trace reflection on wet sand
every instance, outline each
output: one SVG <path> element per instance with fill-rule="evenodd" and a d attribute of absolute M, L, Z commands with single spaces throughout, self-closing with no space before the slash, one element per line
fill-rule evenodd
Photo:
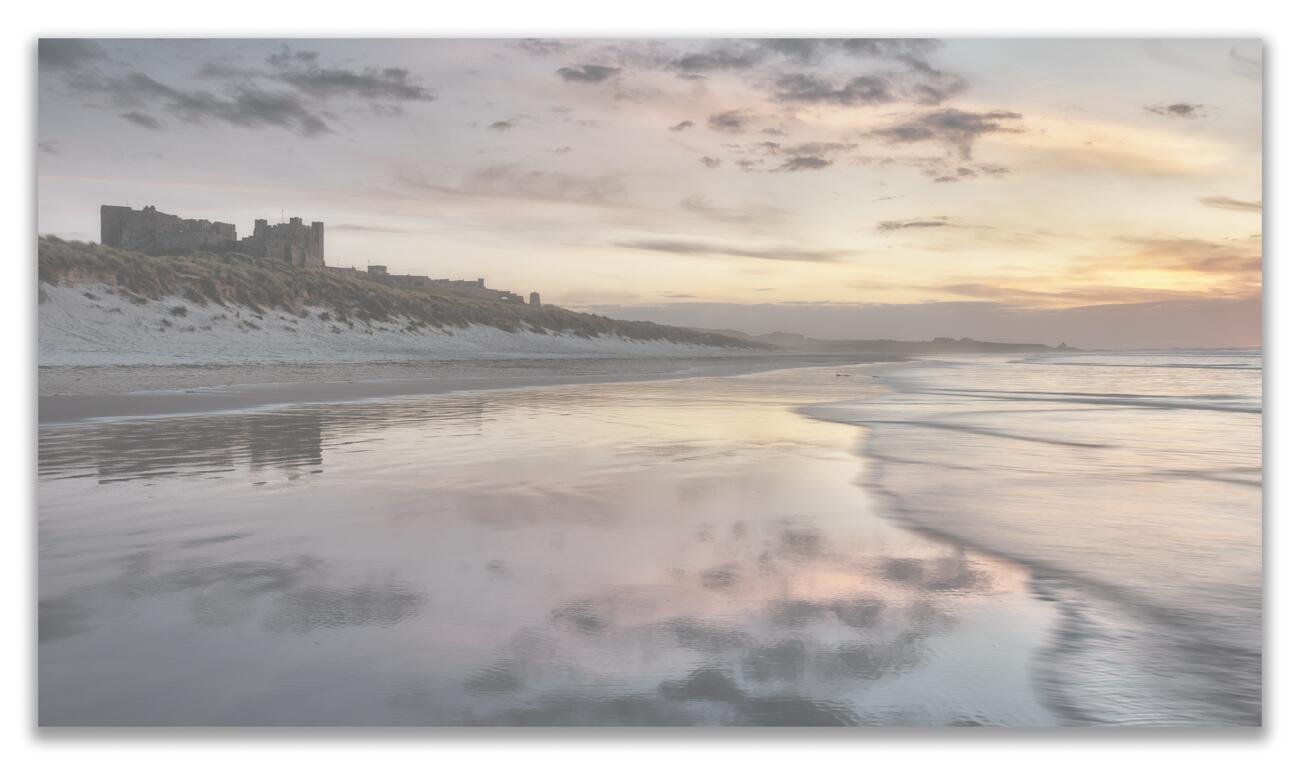
<path fill-rule="evenodd" d="M 1034 697 L 1030 665 L 1056 620 L 1055 608 L 1028 593 L 1025 573 L 1014 565 L 897 528 L 874 512 L 857 481 L 861 467 L 853 455 L 859 429 L 802 418 L 789 410 L 795 404 L 864 396 L 870 376 L 835 377 L 830 370 L 793 370 L 750 377 L 507 391 L 229 414 L 46 427 L 41 432 L 40 713 L 44 724 L 251 724 L 690 725 L 1051 724 L 1055 719 Z"/>

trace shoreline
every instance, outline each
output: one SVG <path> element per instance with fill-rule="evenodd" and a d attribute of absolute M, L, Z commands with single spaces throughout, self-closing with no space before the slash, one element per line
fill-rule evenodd
<path fill-rule="evenodd" d="M 120 367 L 42 367 L 38 373 L 38 426 L 68 424 L 100 419 L 195 415 L 304 404 L 324 404 L 460 392 L 734 376 L 787 369 L 825 367 L 905 361 L 900 357 L 872 354 L 766 354 L 706 357 L 513 359 L 484 361 L 443 360 L 412 362 L 319 364 L 151 365 Z"/>

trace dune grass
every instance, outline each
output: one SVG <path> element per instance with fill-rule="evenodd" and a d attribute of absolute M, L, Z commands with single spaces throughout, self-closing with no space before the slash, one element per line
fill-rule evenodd
<path fill-rule="evenodd" d="M 280 310 L 304 317 L 309 309 L 329 311 L 331 318 L 347 324 L 402 320 L 414 327 L 465 327 L 475 323 L 507 331 L 560 332 L 587 338 L 610 334 L 634 340 L 653 340 L 741 349 L 759 349 L 767 346 L 729 336 L 639 321 L 625 321 L 548 306 L 534 307 L 476 298 L 447 288 L 386 284 L 357 275 L 294 267 L 264 258 L 234 253 L 202 253 L 156 256 L 45 235 L 38 242 L 38 275 L 43 284 L 106 282 L 137 303 L 177 295 L 193 303 L 244 306 L 256 312 Z"/>

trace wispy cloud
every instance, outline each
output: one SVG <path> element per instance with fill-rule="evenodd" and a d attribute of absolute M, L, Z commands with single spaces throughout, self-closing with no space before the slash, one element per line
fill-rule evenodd
<path fill-rule="evenodd" d="M 780 246 L 760 247 L 745 247 L 725 244 L 691 240 L 661 239 L 623 241 L 615 242 L 615 246 L 629 249 L 647 250 L 686 256 L 727 256 L 768 260 L 814 262 L 835 261 L 852 253 L 848 251 L 835 249 L 812 249 Z"/>
<path fill-rule="evenodd" d="M 1262 210 L 1262 201 L 1254 201 L 1240 200 L 1225 196 L 1211 196 L 1209 197 L 1203 197 L 1198 200 L 1201 204 L 1210 207 L 1227 210 L 1256 213 Z"/>
<path fill-rule="evenodd" d="M 903 230 L 914 229 L 927 229 L 952 227 L 953 225 L 946 216 L 936 218 L 922 218 L 903 220 L 885 220 L 878 223 L 875 229 L 881 233 L 890 233 Z"/>

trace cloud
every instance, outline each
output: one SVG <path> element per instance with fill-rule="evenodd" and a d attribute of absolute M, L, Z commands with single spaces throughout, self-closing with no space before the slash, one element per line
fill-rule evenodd
<path fill-rule="evenodd" d="M 557 70 L 557 74 L 566 81 L 584 83 L 598 83 L 606 81 L 620 72 L 620 68 L 594 64 L 585 64 L 575 67 L 564 67 Z"/>
<path fill-rule="evenodd" d="M 813 262 L 823 262 L 836 260 L 850 253 L 843 250 L 829 250 L 788 247 L 745 247 L 686 240 L 654 239 L 615 242 L 614 246 L 630 249 L 648 250 L 679 255 L 702 256 L 718 255 L 769 260 Z"/>
<path fill-rule="evenodd" d="M 319 53 L 311 50 L 294 50 L 283 44 L 279 50 L 265 58 L 272 71 L 245 70 L 220 64 L 206 64 L 200 71 L 200 77 L 211 78 L 261 76 L 290 86 L 305 94 L 321 99 L 345 97 L 373 103 L 395 104 L 435 100 L 436 95 L 405 69 L 397 67 L 370 67 L 351 69 L 335 66 L 321 67 Z"/>
<path fill-rule="evenodd" d="M 213 121 L 246 128 L 280 127 L 310 138 L 331 131 L 322 115 L 313 110 L 298 96 L 289 92 L 264 90 L 252 84 L 234 86 L 228 95 L 218 95 L 206 90 L 183 90 L 166 85 L 144 74 L 134 72 L 122 77 L 98 78 L 85 86 L 96 88 L 97 93 L 125 106 L 156 105 L 188 122 L 201 123 Z M 133 123 L 146 127 L 158 127 L 133 119 Z"/>
<path fill-rule="evenodd" d="M 100 61 L 108 59 L 105 53 L 98 44 L 90 40 L 63 38 L 47 38 L 38 41 L 38 69 L 42 72 L 64 72 L 80 70 L 89 67 Z"/>
<path fill-rule="evenodd" d="M 1156 270 L 1210 274 L 1245 274 L 1258 278 L 1261 266 L 1261 256 L 1258 240 L 1247 243 L 1233 241 L 1217 242 L 1202 239 L 1179 237 L 1126 237 L 1119 240 L 1135 248 L 1132 253 L 1120 256 L 1094 259 L 1091 263 L 1092 269 L 1105 270 L 1117 266 L 1141 270 Z"/>
<path fill-rule="evenodd" d="M 1189 119 L 1198 118 L 1205 115 L 1205 106 L 1196 104 L 1180 102 L 1176 103 L 1151 105 L 1144 106 L 1145 110 L 1151 113 L 1172 118 Z"/>
<path fill-rule="evenodd" d="M 889 233 L 902 230 L 913 229 L 927 229 L 947 227 L 952 226 L 947 217 L 901 220 L 886 220 L 878 223 L 876 230 L 881 233 Z"/>
<path fill-rule="evenodd" d="M 163 128 L 163 123 L 159 120 L 147 114 L 136 111 L 131 111 L 120 114 L 119 116 L 135 125 L 149 129 L 157 130 Z"/>
<path fill-rule="evenodd" d="M 299 64 L 315 66 L 319 59 L 319 53 L 305 50 L 293 51 L 288 45 L 282 45 L 279 50 L 266 58 L 267 63 L 274 67 L 284 67 Z"/>
<path fill-rule="evenodd" d="M 491 123 L 488 127 L 493 130 L 504 131 L 509 130 L 517 126 L 517 122 L 514 118 L 509 120 L 502 120 Z"/>
<path fill-rule="evenodd" d="M 40 152 L 53 155 L 58 155 L 60 152 L 58 142 L 55 140 L 42 140 L 38 142 L 38 148 Z"/>
<path fill-rule="evenodd" d="M 1244 200 L 1240 200 L 1224 196 L 1212 196 L 1210 197 L 1203 197 L 1198 200 L 1201 204 L 1214 208 L 1237 211 L 1248 212 L 1260 212 L 1262 209 L 1262 202 L 1258 201 L 1253 202 Z"/>
<path fill-rule="evenodd" d="M 720 166 L 722 162 L 722 160 L 718 158 L 708 156 L 700 157 L 700 161 L 706 168 L 714 169 Z"/>
<path fill-rule="evenodd" d="M 695 215 L 719 222 L 749 226 L 759 225 L 764 226 L 780 223 L 788 219 L 790 215 L 788 210 L 768 205 L 749 204 L 739 207 L 726 207 L 717 205 L 702 195 L 694 195 L 683 198 L 679 203 L 680 208 Z"/>
<path fill-rule="evenodd" d="M 971 159 L 973 141 L 980 136 L 992 133 L 1019 133 L 1022 129 L 1005 124 L 1022 118 L 1021 114 L 1009 111 L 971 112 L 950 108 L 910 118 L 891 126 L 872 130 L 867 135 L 879 138 L 891 144 L 903 143 L 934 142 L 949 144 L 963 159 Z"/>
<path fill-rule="evenodd" d="M 735 160 L 737 165 L 746 171 L 790 172 L 794 171 L 823 169 L 834 163 L 831 155 L 852 151 L 858 145 L 854 143 L 832 142 L 806 142 L 794 144 L 785 144 L 775 141 L 760 141 L 742 145 L 732 144 L 727 145 L 737 152 L 778 158 L 774 165 L 766 160 L 744 159 Z"/>
<path fill-rule="evenodd" d="M 352 71 L 341 69 L 313 68 L 284 72 L 274 78 L 303 92 L 319 98 L 350 97 L 365 101 L 397 102 L 418 101 L 431 101 L 435 99 L 434 93 L 415 80 L 406 69 L 393 67 Z"/>
<path fill-rule="evenodd" d="M 800 156 L 789 157 L 776 171 L 787 172 L 805 170 L 818 170 L 830 166 L 833 162 L 822 157 L 816 156 Z"/>
<path fill-rule="evenodd" d="M 668 128 L 670 131 L 679 132 L 692 128 L 696 125 L 692 120 L 684 120 Z"/>
<path fill-rule="evenodd" d="M 891 91 L 889 82 L 882 76 L 857 76 L 838 86 L 823 78 L 805 73 L 798 73 L 780 77 L 773 86 L 772 99 L 785 103 L 832 103 L 849 106 L 868 105 L 891 103 L 897 100 Z"/>
<path fill-rule="evenodd" d="M 570 51 L 574 46 L 570 43 L 553 39 L 531 38 L 524 38 L 514 42 L 513 46 L 529 54 L 539 56 L 549 56 Z"/>
<path fill-rule="evenodd" d="M 551 171 L 529 170 L 512 163 L 487 167 L 468 174 L 457 187 L 449 188 L 429 183 L 410 171 L 398 176 L 409 185 L 437 191 L 485 196 L 517 197 L 542 200 L 605 204 L 620 200 L 625 195 L 625 183 L 619 174 L 589 176 Z"/>
<path fill-rule="evenodd" d="M 86 97 L 91 105 L 107 105 L 127 110 L 123 118 L 148 129 L 160 129 L 164 124 L 144 111 L 148 107 L 168 112 L 185 121 L 197 123 L 217 122 L 247 128 L 278 127 L 310 138 L 332 132 L 323 102 L 341 97 L 368 104 L 376 114 L 398 114 L 403 103 L 435 100 L 435 94 L 404 69 L 395 67 L 355 69 L 319 66 L 319 53 L 282 46 L 265 58 L 268 68 L 244 67 L 222 62 L 207 62 L 199 67 L 196 78 L 220 82 L 224 87 L 217 90 L 173 86 L 138 71 L 110 73 L 87 64 L 106 57 L 97 46 L 86 47 L 85 41 L 54 41 L 43 54 L 55 70 L 61 70 L 68 91 Z"/>
<path fill-rule="evenodd" d="M 713 114 L 708 119 L 708 126 L 715 131 L 737 133 L 743 132 L 752 119 L 748 113 L 740 110 L 730 110 Z"/>
<path fill-rule="evenodd" d="M 753 68 L 762 62 L 767 55 L 761 47 L 732 44 L 710 48 L 706 51 L 688 54 L 675 59 L 670 63 L 670 67 L 680 72 L 690 74 L 700 74 L 719 71 L 742 70 Z"/>

